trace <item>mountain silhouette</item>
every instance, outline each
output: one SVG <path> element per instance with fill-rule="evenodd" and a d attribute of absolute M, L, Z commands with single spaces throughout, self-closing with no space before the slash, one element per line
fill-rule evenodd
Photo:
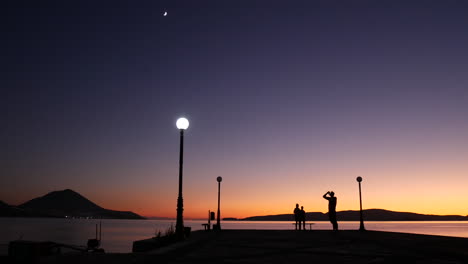
<path fill-rule="evenodd" d="M 452 215 L 430 215 L 405 212 L 401 212 L 379 209 L 369 209 L 367 210 L 363 210 L 364 219 L 367 221 L 468 221 L 468 216 Z M 275 215 L 257 216 L 249 217 L 239 220 L 256 221 L 293 221 L 294 217 L 293 214 L 281 214 L 279 215 Z M 349 210 L 347 211 L 343 211 L 337 212 L 337 217 L 338 221 L 359 221 L 361 212 Z M 317 212 L 308 212 L 306 216 L 307 221 L 328 221 L 328 214 Z"/>
<path fill-rule="evenodd" d="M 78 193 L 69 189 L 61 191 L 54 191 L 47 194 L 41 197 L 35 198 L 23 204 L 19 205 L 20 208 L 42 211 L 57 212 L 88 212 L 96 211 L 102 209 L 102 208 L 95 204 Z"/>
<path fill-rule="evenodd" d="M 7 204 L 2 201 L 0 201 L 0 217 L 15 216 L 19 217 L 21 216 L 25 216 L 24 210 L 23 210 Z"/>
<path fill-rule="evenodd" d="M 126 211 L 118 211 L 105 209 L 97 205 L 73 190 L 67 189 L 60 191 L 53 191 L 41 197 L 35 198 L 16 207 L 15 206 L 11 206 L 3 202 L 0 205 L 0 215 L 5 216 L 32 217 L 79 217 L 102 218 L 125 219 L 144 219 L 144 218 L 132 212 Z"/>
<path fill-rule="evenodd" d="M 51 215 L 47 215 L 47 214 L 37 212 L 33 212 L 27 209 L 25 209 L 10 205 L 7 204 L 2 201 L 0 201 L 0 217 L 52 217 Z"/>

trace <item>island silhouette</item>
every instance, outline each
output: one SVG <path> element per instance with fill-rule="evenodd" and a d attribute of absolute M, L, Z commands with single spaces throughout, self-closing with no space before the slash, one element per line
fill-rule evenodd
<path fill-rule="evenodd" d="M 439 215 L 421 214 L 409 212 L 401 212 L 382 209 L 368 209 L 363 211 L 366 221 L 468 221 L 468 216 L 454 215 Z M 277 215 L 253 216 L 239 219 L 235 218 L 225 218 L 222 220 L 254 221 L 289 221 L 294 222 L 294 214 L 279 214 Z M 360 213 L 359 210 L 346 210 L 337 212 L 337 218 L 341 221 L 359 221 L 360 217 Z M 329 219 L 327 213 L 317 212 L 306 212 L 306 218 L 308 222 L 321 221 L 328 221 Z"/>
<path fill-rule="evenodd" d="M 70 189 L 59 191 L 53 191 L 41 197 L 35 198 L 20 205 L 16 206 L 9 205 L 1 201 L 0 202 L 0 217 L 54 217 L 63 218 L 67 217 L 74 218 L 92 218 L 115 219 L 145 219 L 145 218 L 135 213 L 128 211 L 120 211 L 105 209 L 92 202 L 80 194 Z"/>

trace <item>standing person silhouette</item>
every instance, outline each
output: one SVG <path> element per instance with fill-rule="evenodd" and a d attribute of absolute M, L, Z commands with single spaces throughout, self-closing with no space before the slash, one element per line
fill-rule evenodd
<path fill-rule="evenodd" d="M 296 204 L 296 206 L 293 212 L 294 212 L 295 224 L 295 228 L 297 231 L 299 226 L 299 230 L 301 230 L 300 219 L 300 213 L 299 204 Z"/>
<path fill-rule="evenodd" d="M 329 219 L 331 223 L 333 226 L 333 230 L 337 231 L 338 229 L 338 225 L 336 217 L 336 209 L 337 199 L 334 195 L 334 193 L 333 191 L 329 191 L 323 195 L 323 198 L 329 201 L 328 209 Z"/>
<path fill-rule="evenodd" d="M 302 223 L 302 229 L 305 230 L 306 230 L 305 223 L 306 214 L 303 206 L 301 206 L 300 214 L 299 225 L 300 227 L 301 225 L 301 221 Z"/>

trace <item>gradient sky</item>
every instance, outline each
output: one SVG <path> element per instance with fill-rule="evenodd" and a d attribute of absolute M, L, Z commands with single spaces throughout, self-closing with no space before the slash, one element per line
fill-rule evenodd
<path fill-rule="evenodd" d="M 217 176 L 222 175 L 222 217 L 245 217 L 255 215 L 290 213 L 297 201 L 308 211 L 327 211 L 327 202 L 320 197 L 327 191 L 334 190 L 338 198 L 337 210 L 355 210 L 359 208 L 357 176 L 363 176 L 363 207 L 436 214 L 468 214 L 468 5 L 465 1 L 179 1 L 13 1 L 2 8 L 1 79 L 1 128 L 0 200 L 16 205 L 54 190 L 73 189 L 105 208 L 131 211 L 148 216 L 176 217 L 179 135 L 175 122 L 180 115 L 191 120 L 185 135 L 184 192 L 184 217 L 205 217 L 208 210 L 217 210 Z"/>

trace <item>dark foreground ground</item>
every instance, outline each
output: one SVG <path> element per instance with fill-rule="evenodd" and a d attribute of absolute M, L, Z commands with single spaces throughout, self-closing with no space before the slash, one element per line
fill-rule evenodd
<path fill-rule="evenodd" d="M 468 238 L 459 238 L 370 231 L 363 232 L 355 231 L 341 231 L 337 232 L 329 231 L 257 230 L 224 230 L 220 232 L 211 232 L 199 231 L 193 232 L 191 237 L 185 241 L 147 253 L 129 254 L 86 254 L 57 256 L 39 259 L 39 263 L 289 263 L 351 263 L 396 263 L 404 261 L 410 263 L 468 263 Z"/>

